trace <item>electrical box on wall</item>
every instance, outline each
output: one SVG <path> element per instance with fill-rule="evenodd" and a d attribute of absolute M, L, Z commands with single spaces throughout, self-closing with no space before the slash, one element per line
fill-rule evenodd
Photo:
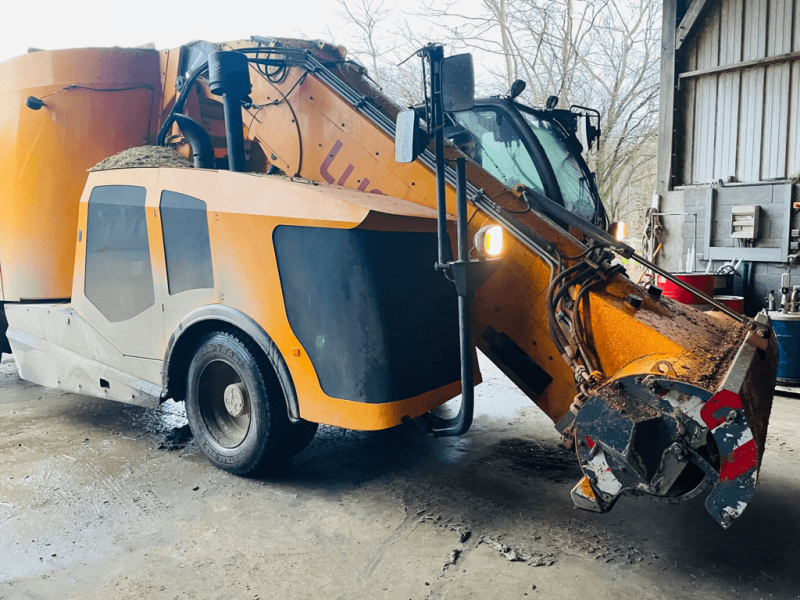
<path fill-rule="evenodd" d="M 790 250 L 790 236 L 795 185 L 791 182 L 777 182 L 771 185 L 736 185 L 699 188 L 693 195 L 697 205 L 701 194 L 705 196 L 705 205 L 703 229 L 703 250 L 704 260 L 725 261 L 740 259 L 749 262 L 787 263 Z M 687 187 L 683 194 L 693 194 Z M 734 240 L 742 242 L 738 245 Z"/>
<path fill-rule="evenodd" d="M 731 231 L 730 235 L 732 238 L 753 240 L 758 237 L 760 205 L 736 205 L 731 207 Z"/>

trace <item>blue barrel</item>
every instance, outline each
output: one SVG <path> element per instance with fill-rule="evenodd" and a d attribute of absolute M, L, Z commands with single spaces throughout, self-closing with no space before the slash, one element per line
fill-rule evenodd
<path fill-rule="evenodd" d="M 770 311 L 769 315 L 779 348 L 779 362 L 777 378 L 779 384 L 800 385 L 800 313 L 784 313 L 777 311 Z"/>

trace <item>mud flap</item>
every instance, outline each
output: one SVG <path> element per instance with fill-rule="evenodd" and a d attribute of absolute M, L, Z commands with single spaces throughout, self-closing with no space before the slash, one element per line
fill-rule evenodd
<path fill-rule="evenodd" d="M 4 353 L 12 354 L 12 351 L 8 339 L 6 335 L 8 324 L 5 312 L 4 303 L 0 303 L 0 356 Z"/>

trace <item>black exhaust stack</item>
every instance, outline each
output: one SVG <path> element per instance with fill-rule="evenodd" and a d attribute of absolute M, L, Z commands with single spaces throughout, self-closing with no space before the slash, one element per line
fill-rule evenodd
<path fill-rule="evenodd" d="M 209 53 L 208 62 L 208 67 L 210 90 L 213 94 L 223 97 L 224 115 L 227 143 L 229 171 L 244 172 L 246 168 L 241 102 L 242 98 L 249 95 L 251 91 L 251 87 L 247 56 L 238 52 L 224 51 Z"/>

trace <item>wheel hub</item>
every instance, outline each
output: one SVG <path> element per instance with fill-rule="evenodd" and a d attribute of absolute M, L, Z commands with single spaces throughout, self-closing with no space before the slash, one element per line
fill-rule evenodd
<path fill-rule="evenodd" d="M 230 416 L 235 417 L 241 416 L 244 412 L 246 391 L 243 383 L 239 382 L 228 385 L 225 390 L 223 398 L 225 407 Z"/>

